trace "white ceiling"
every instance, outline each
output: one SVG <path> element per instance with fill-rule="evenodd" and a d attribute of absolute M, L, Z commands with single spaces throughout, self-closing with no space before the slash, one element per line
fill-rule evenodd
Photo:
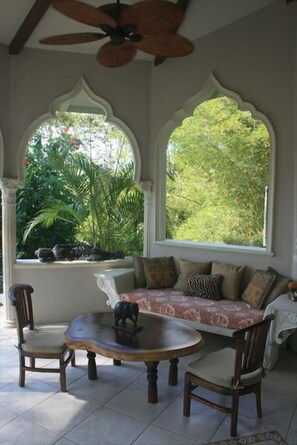
<path fill-rule="evenodd" d="M 178 32 L 193 41 L 198 38 L 211 32 L 216 30 L 277 0 L 190 0 L 186 13 L 184 21 L 180 27 Z M 94 32 L 95 28 L 90 26 L 79 23 L 63 15 L 51 7 L 50 7 L 41 20 L 26 43 L 24 47 L 60 51 L 65 51 L 86 54 L 96 54 L 98 50 L 105 40 L 77 45 L 51 46 L 39 44 L 39 39 L 55 35 L 77 32 L 85 32 L 89 31 Z M 0 43 L 9 45 L 35 1 L 36 0 L 0 0 Z M 107 0 L 83 0 L 84 2 L 96 7 L 100 6 L 107 3 L 115 3 L 115 1 Z M 148 60 L 153 60 L 153 57 L 138 51 L 137 58 Z M 137 0 L 122 0 L 126 4 L 132 4 L 137 3 Z"/>

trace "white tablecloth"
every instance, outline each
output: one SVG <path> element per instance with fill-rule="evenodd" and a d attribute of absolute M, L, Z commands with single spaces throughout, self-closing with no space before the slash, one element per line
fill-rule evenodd
<path fill-rule="evenodd" d="M 265 368 L 272 369 L 278 358 L 279 345 L 285 341 L 288 337 L 297 327 L 297 302 L 292 301 L 289 297 L 289 294 L 283 294 L 270 304 L 267 307 L 264 314 L 264 317 L 272 313 L 275 317 L 271 324 L 271 327 L 269 332 L 264 361 Z"/>

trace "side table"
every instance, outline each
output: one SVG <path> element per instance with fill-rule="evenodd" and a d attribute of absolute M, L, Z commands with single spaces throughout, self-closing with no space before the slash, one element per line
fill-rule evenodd
<path fill-rule="evenodd" d="M 280 345 L 282 344 L 297 327 L 297 302 L 292 301 L 289 297 L 289 294 L 284 294 L 268 305 L 264 313 L 264 317 L 270 314 L 274 314 L 275 318 L 272 322 L 268 336 L 264 360 L 264 367 L 270 371 L 275 365 L 278 359 Z"/>

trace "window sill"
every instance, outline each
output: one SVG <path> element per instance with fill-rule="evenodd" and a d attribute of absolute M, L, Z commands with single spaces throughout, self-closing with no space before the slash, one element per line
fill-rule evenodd
<path fill-rule="evenodd" d="M 221 251 L 239 253 L 265 256 L 270 257 L 274 256 L 274 253 L 269 251 L 265 248 L 246 246 L 227 245 L 216 243 L 211 244 L 198 242 L 182 241 L 166 239 L 164 240 L 156 241 L 156 245 L 161 246 L 167 247 L 184 248 L 189 248 L 199 250 L 217 251 Z"/>

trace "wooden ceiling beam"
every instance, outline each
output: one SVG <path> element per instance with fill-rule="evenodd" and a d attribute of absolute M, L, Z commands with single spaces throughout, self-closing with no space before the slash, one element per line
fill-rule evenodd
<path fill-rule="evenodd" d="M 22 24 L 15 35 L 9 46 L 9 54 L 14 55 L 19 54 L 28 39 L 42 18 L 49 8 L 53 1 L 54 0 L 36 0 L 32 7 Z"/>
<path fill-rule="evenodd" d="M 187 8 L 190 1 L 191 0 L 177 0 L 176 3 L 177 5 L 181 7 L 184 12 L 185 12 Z M 154 60 L 154 64 L 155 66 L 159 65 L 165 61 L 166 59 L 166 57 L 164 57 L 156 56 Z"/>

